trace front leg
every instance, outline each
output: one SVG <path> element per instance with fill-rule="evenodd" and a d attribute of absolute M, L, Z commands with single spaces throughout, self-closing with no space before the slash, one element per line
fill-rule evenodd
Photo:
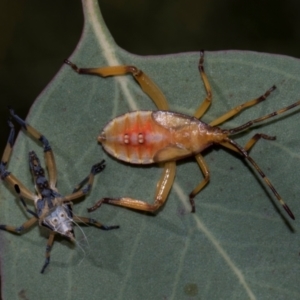
<path fill-rule="evenodd" d="M 22 119 L 17 115 L 15 114 L 14 110 L 10 107 L 9 111 L 13 119 L 22 126 L 22 128 L 28 132 L 33 138 L 42 143 L 44 151 L 45 160 L 49 175 L 49 182 L 50 188 L 56 190 L 57 173 L 55 160 L 53 152 L 49 142 L 46 137 L 29 124 Z"/>
<path fill-rule="evenodd" d="M 98 227 L 99 229 L 106 230 L 118 229 L 120 227 L 119 225 L 115 225 L 109 226 L 103 224 L 99 222 L 94 219 L 85 217 L 78 216 L 74 216 L 73 219 L 74 222 L 79 223 L 91 225 Z"/>
<path fill-rule="evenodd" d="M 101 162 L 94 165 L 92 167 L 89 175 L 82 180 L 74 189 L 72 193 L 72 194 L 65 196 L 63 202 L 68 202 L 73 201 L 89 193 L 92 187 L 95 175 L 99 173 L 104 170 L 105 166 L 105 162 L 103 159 Z"/>

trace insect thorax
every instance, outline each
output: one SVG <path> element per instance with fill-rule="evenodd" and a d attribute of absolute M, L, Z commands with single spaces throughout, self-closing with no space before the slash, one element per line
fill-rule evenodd
<path fill-rule="evenodd" d="M 48 197 L 37 200 L 37 211 L 40 221 L 40 225 L 45 227 L 52 231 L 56 232 L 73 240 L 74 239 L 73 228 L 73 221 L 72 216 L 71 203 L 65 204 L 62 202 L 62 198 L 55 198 Z"/>

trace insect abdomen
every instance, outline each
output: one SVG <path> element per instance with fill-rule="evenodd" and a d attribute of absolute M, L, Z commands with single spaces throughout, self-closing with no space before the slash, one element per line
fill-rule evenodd
<path fill-rule="evenodd" d="M 101 143 L 105 150 L 113 156 L 120 160 L 136 164 L 150 164 L 154 162 L 154 157 L 158 150 L 167 146 L 170 142 L 170 131 L 154 122 L 152 115 L 153 111 L 133 111 L 120 116 L 110 121 L 105 127 L 102 132 L 98 137 L 98 141 Z"/>

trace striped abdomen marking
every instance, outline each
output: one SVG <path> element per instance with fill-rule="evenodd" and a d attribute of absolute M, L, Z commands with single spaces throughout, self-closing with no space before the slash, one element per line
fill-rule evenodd
<path fill-rule="evenodd" d="M 168 129 L 161 126 L 154 121 L 152 115 L 153 111 L 133 111 L 120 116 L 112 120 L 107 124 L 98 138 L 98 141 L 102 143 L 102 145 L 107 152 L 118 159 L 135 164 L 150 164 L 154 162 L 153 158 L 159 149 L 162 149 L 170 143 L 170 132 Z"/>

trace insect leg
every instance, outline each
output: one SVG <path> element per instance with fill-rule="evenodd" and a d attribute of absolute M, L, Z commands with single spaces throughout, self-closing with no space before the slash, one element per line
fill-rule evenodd
<path fill-rule="evenodd" d="M 45 159 L 45 160 L 49 175 L 49 184 L 51 188 L 52 189 L 56 190 L 57 173 L 55 160 L 54 157 L 51 147 L 48 141 L 43 135 L 30 125 L 19 117 L 19 116 L 15 114 L 14 110 L 10 108 L 9 110 L 11 115 L 13 119 L 23 127 L 28 133 L 32 135 L 32 137 L 39 141 L 43 144 Z"/>
<path fill-rule="evenodd" d="M 0 227 L 1 230 L 9 231 L 9 232 L 21 234 L 22 233 L 27 229 L 34 225 L 38 220 L 38 218 L 34 217 L 31 218 L 21 225 L 22 226 L 17 227 L 6 225 L 1 224 Z"/>
<path fill-rule="evenodd" d="M 209 181 L 210 177 L 210 173 L 207 165 L 202 155 L 201 154 L 197 154 L 195 157 L 196 160 L 204 176 L 204 178 L 196 187 L 190 194 L 189 197 L 192 208 L 192 212 L 195 212 L 195 205 L 194 198 L 205 186 Z"/>
<path fill-rule="evenodd" d="M 202 117 L 207 110 L 211 104 L 212 100 L 212 94 L 211 89 L 206 73 L 205 73 L 203 64 L 204 62 L 204 50 L 200 51 L 200 58 L 199 62 L 198 67 L 200 74 L 202 80 L 206 91 L 206 97 L 202 103 L 197 109 L 194 114 L 194 117 L 198 118 L 198 119 Z"/>
<path fill-rule="evenodd" d="M 244 148 L 249 154 L 250 149 L 255 145 L 257 141 L 261 139 L 261 138 L 267 140 L 274 140 L 277 138 L 274 136 L 269 136 L 265 134 L 262 134 L 258 133 L 254 135 L 246 144 Z"/>
<path fill-rule="evenodd" d="M 254 160 L 249 156 L 247 151 L 242 147 L 239 145 L 234 141 L 228 138 L 227 141 L 232 145 L 240 152 L 242 156 L 248 160 L 253 166 L 265 182 L 271 190 L 275 196 L 281 204 L 288 214 L 292 219 L 296 219 L 295 218 L 292 212 L 288 206 L 283 200 L 275 188 L 270 181 L 263 172 Z"/>
<path fill-rule="evenodd" d="M 38 213 L 33 212 L 32 210 L 28 209 L 27 205 L 23 197 L 22 198 L 20 187 L 16 184 L 14 187 L 16 192 L 19 196 L 19 198 L 22 204 L 25 208 L 27 212 L 37 218 L 39 218 L 37 214 Z"/>
<path fill-rule="evenodd" d="M 46 252 L 45 256 L 46 256 L 45 262 L 42 268 L 40 273 L 42 273 L 43 274 L 47 266 L 49 265 L 50 261 L 50 255 L 54 240 L 55 233 L 54 232 L 50 232 L 49 238 L 48 239 L 46 248 Z"/>
<path fill-rule="evenodd" d="M 34 201 L 37 199 L 37 196 L 24 186 L 19 179 L 16 178 L 13 174 L 8 171 L 7 170 L 7 165 L 9 160 L 11 156 L 14 140 L 15 131 L 14 126 L 11 121 L 7 121 L 10 128 L 10 132 L 6 146 L 1 160 L 0 167 L 0 173 L 1 179 L 8 183 L 11 187 L 15 187 L 15 184 L 19 186 L 21 192 L 21 196 Z"/>
<path fill-rule="evenodd" d="M 258 123 L 273 117 L 283 113 L 287 111 L 300 105 L 300 101 L 298 101 L 288 106 L 278 110 L 274 112 L 261 117 L 254 120 L 252 120 L 242 125 L 232 129 L 227 130 L 223 130 L 223 132 L 228 134 L 229 135 L 233 135 L 246 129 L 250 127 L 254 124 Z M 252 148 L 260 138 L 266 139 L 269 140 L 274 140 L 277 138 L 274 136 L 270 136 L 263 134 L 257 134 L 251 138 L 246 145 L 244 149 L 249 152 L 250 148 Z M 225 141 L 226 142 L 221 142 L 220 144 L 236 152 L 242 153 L 236 148 L 238 147 L 233 146 L 231 142 Z"/>
<path fill-rule="evenodd" d="M 216 126 L 226 121 L 239 113 L 243 110 L 247 108 L 255 105 L 265 100 L 276 88 L 276 86 L 274 85 L 262 95 L 259 97 L 246 102 L 233 108 L 223 115 L 216 119 L 210 123 L 208 124 L 211 126 Z"/>
<path fill-rule="evenodd" d="M 158 108 L 160 110 L 168 110 L 169 108 L 167 101 L 164 95 L 157 85 L 148 77 L 145 73 L 134 66 L 123 65 L 119 66 L 111 66 L 96 68 L 79 68 L 73 63 L 66 59 L 64 62 L 72 67 L 73 70 L 79 74 L 83 74 L 96 75 L 103 77 L 124 75 L 130 73 L 139 84 L 144 92 L 148 95 Z"/>
<path fill-rule="evenodd" d="M 89 193 L 92 187 L 95 175 L 101 172 L 105 167 L 105 162 L 103 159 L 101 162 L 94 165 L 92 167 L 89 175 L 80 182 L 74 189 L 72 193 L 72 194 L 65 196 L 63 202 L 69 202 L 77 199 Z M 85 185 L 83 189 L 82 187 Z"/>
<path fill-rule="evenodd" d="M 176 169 L 176 163 L 174 161 L 165 163 L 163 173 L 157 185 L 155 199 L 154 204 L 150 204 L 146 202 L 139 200 L 135 200 L 137 199 L 122 197 L 124 198 L 104 198 L 100 200 L 92 207 L 88 209 L 89 212 L 93 211 L 100 207 L 104 203 L 112 204 L 129 208 L 144 211 L 150 212 L 154 212 L 160 208 L 164 204 L 166 200 L 172 185 L 174 181 Z"/>
<path fill-rule="evenodd" d="M 249 154 L 250 149 L 252 149 L 252 148 L 261 138 L 267 140 L 275 140 L 276 138 L 275 136 L 271 136 L 264 134 L 257 133 L 248 141 L 244 147 L 244 148 Z M 225 142 L 220 143 L 220 144 L 227 148 L 228 148 L 238 153 L 241 153 L 236 148 L 229 143 L 227 142 Z"/>
<path fill-rule="evenodd" d="M 118 229 L 120 227 L 119 225 L 115 225 L 109 226 L 102 224 L 94 219 L 85 217 L 78 216 L 74 216 L 73 219 L 76 223 L 79 223 L 93 225 L 103 230 L 107 230 Z"/>
<path fill-rule="evenodd" d="M 278 110 L 266 115 L 250 121 L 242 125 L 232 129 L 227 130 L 223 130 L 223 132 L 228 134 L 229 135 L 233 135 L 239 132 L 243 131 L 248 128 L 255 124 L 259 123 L 273 117 L 283 113 L 287 111 L 300 105 L 300 101 L 298 101 L 288 106 Z"/>

